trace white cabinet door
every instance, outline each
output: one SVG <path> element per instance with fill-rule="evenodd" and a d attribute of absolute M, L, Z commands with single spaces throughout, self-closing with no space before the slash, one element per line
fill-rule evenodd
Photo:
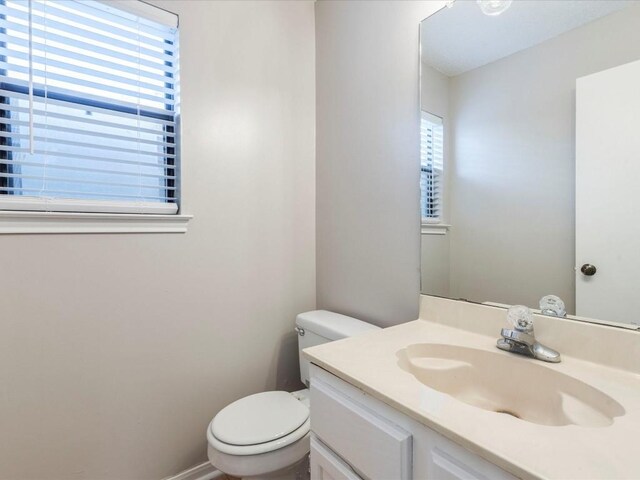
<path fill-rule="evenodd" d="M 640 117 L 640 61 L 636 61 L 578 79 L 576 86 L 576 315 L 627 323 L 640 323 L 640 297 L 638 293 L 638 268 L 640 264 L 640 203 L 638 199 L 638 178 L 640 174 L 640 136 L 637 131 Z M 594 265 L 597 271 L 591 276 L 581 273 L 581 267 L 586 264 Z"/>
<path fill-rule="evenodd" d="M 452 455 L 436 447 L 430 451 L 429 472 L 429 479 L 438 480 L 492 480 L 507 479 L 514 478 L 492 465 L 487 465 L 483 460 L 476 456 L 466 453 L 457 452 Z"/>
<path fill-rule="evenodd" d="M 412 441 L 411 434 L 383 416 L 377 414 L 338 390 L 320 380 L 313 378 L 311 384 L 311 428 L 314 434 L 364 476 L 373 480 L 410 480 L 412 476 Z"/>
<path fill-rule="evenodd" d="M 310 466 L 311 480 L 362 480 L 348 465 L 333 452 L 316 438 L 313 434 L 311 438 L 310 455 Z"/>

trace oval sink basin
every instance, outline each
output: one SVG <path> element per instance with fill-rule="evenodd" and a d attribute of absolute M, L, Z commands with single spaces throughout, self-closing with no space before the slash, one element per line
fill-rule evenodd
<path fill-rule="evenodd" d="M 577 425 L 587 427 L 604 427 L 612 424 L 615 417 L 624 415 L 625 410 L 618 402 L 601 391 L 577 379 L 546 367 L 538 361 L 499 353 L 452 345 L 423 343 L 410 345 L 398 352 L 399 366 L 425 385 L 465 403 L 489 411 L 508 415 L 526 421 L 542 425 L 553 426 Z"/>

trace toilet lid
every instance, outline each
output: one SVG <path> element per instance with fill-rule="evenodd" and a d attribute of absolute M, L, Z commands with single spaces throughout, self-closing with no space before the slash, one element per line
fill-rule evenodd
<path fill-rule="evenodd" d="M 309 409 L 303 403 L 288 392 L 280 391 L 264 392 L 245 397 L 232 403 L 220 411 L 213 420 L 211 428 L 214 436 L 221 441 L 228 444 L 245 446 L 269 442 L 290 434 L 304 424 L 309 416 Z"/>

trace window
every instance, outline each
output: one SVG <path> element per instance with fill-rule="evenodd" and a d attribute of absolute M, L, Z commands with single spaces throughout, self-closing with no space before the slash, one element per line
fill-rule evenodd
<path fill-rule="evenodd" d="M 421 189 L 421 211 L 423 223 L 442 223 L 442 196 L 444 159 L 443 154 L 443 122 L 441 118 L 423 111 L 421 117 L 421 175 L 420 179 Z"/>
<path fill-rule="evenodd" d="M 177 214 L 179 199 L 178 156 L 176 123 L 178 110 L 177 84 L 178 80 L 177 16 L 141 2 L 118 2 L 118 9 L 96 1 L 20 0 L 0 0 L 0 209 L 71 212 L 144 213 Z"/>

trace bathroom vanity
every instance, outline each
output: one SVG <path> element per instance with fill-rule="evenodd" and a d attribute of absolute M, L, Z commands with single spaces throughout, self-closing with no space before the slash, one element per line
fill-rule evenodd
<path fill-rule="evenodd" d="M 536 315 L 534 319 L 538 338 L 562 352 L 562 363 L 552 364 L 496 349 L 496 340 L 505 322 L 505 310 L 501 308 L 422 295 L 420 319 L 386 329 L 304 350 L 311 363 L 311 479 L 439 479 L 575 478 L 640 479 L 636 440 L 640 435 L 640 352 L 635 331 Z"/>

